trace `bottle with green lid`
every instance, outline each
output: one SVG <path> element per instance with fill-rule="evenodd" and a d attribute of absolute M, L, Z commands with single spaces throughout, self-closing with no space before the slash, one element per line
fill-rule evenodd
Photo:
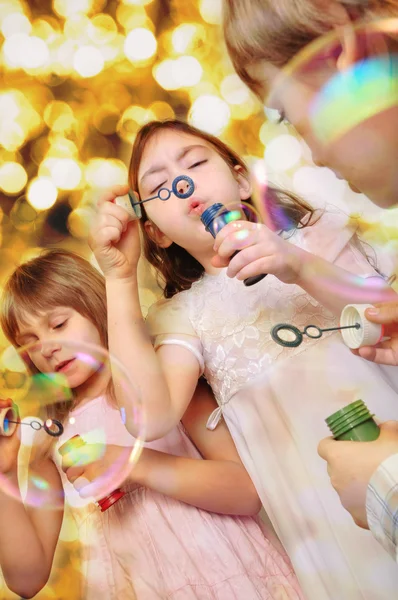
<path fill-rule="evenodd" d="M 334 439 L 338 440 L 359 441 L 375 441 L 379 436 L 380 430 L 371 413 L 362 400 L 358 400 L 336 412 L 327 418 L 326 422 L 333 435 Z"/>

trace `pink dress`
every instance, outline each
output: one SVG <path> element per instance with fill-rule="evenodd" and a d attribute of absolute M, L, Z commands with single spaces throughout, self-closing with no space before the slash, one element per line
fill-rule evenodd
<path fill-rule="evenodd" d="M 121 488 L 128 493 L 104 513 L 93 503 L 82 499 L 61 471 L 67 501 L 76 520 L 83 549 L 85 581 L 84 600 L 124 600 L 136 598 L 140 600 L 258 600 L 299 600 L 303 598 L 290 563 L 283 551 L 267 539 L 261 519 L 246 517 L 233 517 L 207 512 L 174 500 L 144 487 L 128 484 Z M 93 443 L 96 435 L 111 444 L 130 446 L 135 442 L 123 425 L 119 411 L 108 404 L 103 396 L 78 408 L 70 414 L 73 424 L 67 421 L 64 433 L 58 442 L 57 447 L 76 434 Z M 199 453 L 180 425 L 162 439 L 144 445 L 151 448 L 175 455 L 201 459 Z M 54 451 L 54 461 L 59 464 L 59 453 Z"/>

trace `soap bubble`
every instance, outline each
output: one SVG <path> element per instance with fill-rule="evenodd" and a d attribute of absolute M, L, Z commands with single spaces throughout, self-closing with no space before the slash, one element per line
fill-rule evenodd
<path fill-rule="evenodd" d="M 43 457 L 50 459 L 61 474 L 65 484 L 66 477 L 61 472 L 62 457 L 58 449 L 77 434 L 85 443 L 85 451 L 78 450 L 70 456 L 72 465 L 89 465 L 102 459 L 109 444 L 124 446 L 120 458 L 111 465 L 105 467 L 96 486 L 96 499 L 105 497 L 121 485 L 139 457 L 143 432 L 144 421 L 138 391 L 122 364 L 101 347 L 97 345 L 56 340 L 56 351 L 53 341 L 34 342 L 21 348 L 8 347 L 0 356 L 0 399 L 10 398 L 14 404 L 13 413 L 2 411 L 0 442 L 0 451 L 5 453 L 14 435 L 18 436 L 21 442 L 19 457 L 19 488 L 8 475 L 0 474 L 0 486 L 3 492 L 32 506 L 44 508 L 57 508 L 63 505 L 64 491 L 57 483 L 57 476 L 40 467 Z M 33 365 L 45 355 L 47 364 L 51 364 L 50 372 L 39 373 Z M 104 412 L 102 400 L 113 409 L 112 424 Z M 89 407 L 92 412 L 89 423 L 80 414 Z M 127 420 L 134 433 L 133 438 L 124 427 Z M 15 428 L 13 435 L 9 437 L 10 428 Z"/>

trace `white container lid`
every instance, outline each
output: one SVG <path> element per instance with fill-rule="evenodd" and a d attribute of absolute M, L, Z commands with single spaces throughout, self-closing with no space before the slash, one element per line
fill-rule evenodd
<path fill-rule="evenodd" d="M 134 194 L 130 192 L 131 196 L 127 194 L 123 196 L 116 197 L 115 204 L 124 208 L 128 212 L 130 216 L 130 220 L 136 220 L 142 218 L 142 213 L 140 205 L 135 204 L 133 207 L 132 202 L 139 202 L 138 197 Z"/>
<path fill-rule="evenodd" d="M 342 329 L 341 332 L 344 343 L 351 349 L 357 349 L 364 346 L 372 346 L 380 342 L 383 336 L 383 325 L 374 323 L 367 320 L 365 314 L 366 309 L 374 307 L 369 304 L 352 304 L 346 306 L 341 313 L 340 322 L 340 327 L 359 325 L 359 328 Z"/>

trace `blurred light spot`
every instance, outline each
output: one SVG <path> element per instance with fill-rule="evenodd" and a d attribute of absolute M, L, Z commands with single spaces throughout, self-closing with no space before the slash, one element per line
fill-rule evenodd
<path fill-rule="evenodd" d="M 182 56 L 175 61 L 173 66 L 174 72 L 174 78 L 178 84 L 178 88 L 190 87 L 196 85 L 201 79 L 203 74 L 203 70 L 198 60 L 191 56 Z"/>
<path fill-rule="evenodd" d="M 20 192 L 25 186 L 27 182 L 27 174 L 23 166 L 18 163 L 14 162 L 5 162 L 0 167 L 0 188 L 6 193 L 11 194 L 15 194 Z"/>
<path fill-rule="evenodd" d="M 18 13 L 13 13 L 6 16 L 2 21 L 0 30 L 5 38 L 7 38 L 13 35 L 18 33 L 23 34 L 29 34 L 32 28 L 31 24 L 29 20 L 25 15 Z"/>
<path fill-rule="evenodd" d="M 53 101 L 47 105 L 44 111 L 44 120 L 48 127 L 56 131 L 62 131 L 69 128 L 73 122 L 75 118 L 72 110 L 66 102 L 58 101 Z"/>
<path fill-rule="evenodd" d="M 223 97 L 228 103 L 235 105 L 242 104 L 248 101 L 250 97 L 250 94 L 248 89 L 242 82 L 238 76 L 234 74 L 226 76 L 221 83 L 220 90 Z"/>
<path fill-rule="evenodd" d="M 54 205 L 57 199 L 58 192 L 56 187 L 50 178 L 42 177 L 38 177 L 31 182 L 28 188 L 27 197 L 30 204 L 37 210 L 46 210 Z"/>
<path fill-rule="evenodd" d="M 276 171 L 288 170 L 298 163 L 302 154 L 302 148 L 300 142 L 293 135 L 281 135 L 270 141 L 265 150 L 264 157 L 269 167 Z"/>
<path fill-rule="evenodd" d="M 127 58 L 132 62 L 137 62 L 146 60 L 152 57 L 156 53 L 157 47 L 157 42 L 155 37 L 152 32 L 144 28 L 136 28 L 127 35 L 124 44 L 124 51 Z"/>
<path fill-rule="evenodd" d="M 75 51 L 73 62 L 74 69 L 83 77 L 87 78 L 95 76 L 103 70 L 105 61 L 103 56 L 99 49 L 93 46 L 84 46 Z"/>
<path fill-rule="evenodd" d="M 118 132 L 121 137 L 126 140 L 132 142 L 134 141 L 136 134 L 142 125 L 156 118 L 153 112 L 140 106 L 129 106 L 124 112 L 118 124 Z"/>
<path fill-rule="evenodd" d="M 106 44 L 112 42 L 115 38 L 117 34 L 117 26 L 115 22 L 110 15 L 104 14 L 99 14 L 94 17 L 89 24 L 87 30 L 88 35 L 91 40 L 96 44 Z"/>
<path fill-rule="evenodd" d="M 89 231 L 94 215 L 93 211 L 87 208 L 78 208 L 69 213 L 67 224 L 69 231 L 73 237 L 81 239 L 86 239 L 88 235 Z"/>
<path fill-rule="evenodd" d="M 201 0 L 199 8 L 201 16 L 205 22 L 212 24 L 217 24 L 217 25 L 222 23 L 222 0 Z"/>
<path fill-rule="evenodd" d="M 64 17 L 69 17 L 81 13 L 85 13 L 89 12 L 93 4 L 93 0 L 53 0 L 53 9 L 59 16 Z"/>
<path fill-rule="evenodd" d="M 182 54 L 186 52 L 192 41 L 194 37 L 197 30 L 197 26 L 193 24 L 182 24 L 176 28 L 173 32 L 172 37 L 172 43 L 174 50 L 178 53 Z"/>
<path fill-rule="evenodd" d="M 145 6 L 150 4 L 153 0 L 121 0 L 123 4 L 137 6 Z"/>
<path fill-rule="evenodd" d="M 120 184 L 124 185 L 126 183 L 128 176 L 127 167 L 121 160 L 111 159 L 113 160 L 100 159 L 97 158 L 90 160 L 85 170 L 85 177 L 88 184 L 93 187 L 109 187 Z"/>
<path fill-rule="evenodd" d="M 169 90 L 173 90 L 195 86 L 201 79 L 203 74 L 203 70 L 199 62 L 196 58 L 189 56 L 182 56 L 175 60 L 167 59 L 156 66 L 154 70 L 154 76 L 156 80 L 163 89 Z"/>
<path fill-rule="evenodd" d="M 231 114 L 228 104 L 219 97 L 211 95 L 203 95 L 195 100 L 191 108 L 189 115 L 189 122 L 200 129 L 212 134 L 217 135 L 221 133 L 229 123 Z"/>
<path fill-rule="evenodd" d="M 172 107 L 168 103 L 161 101 L 156 101 L 149 106 L 148 110 L 154 114 L 155 119 L 162 120 L 171 119 L 175 118 L 175 113 Z"/>
<path fill-rule="evenodd" d="M 39 170 L 39 175 L 44 176 L 49 176 L 52 180 L 58 189 L 72 190 L 78 187 L 82 178 L 82 172 L 78 163 L 74 160 L 70 158 L 52 158 L 50 157 L 41 164 Z"/>

